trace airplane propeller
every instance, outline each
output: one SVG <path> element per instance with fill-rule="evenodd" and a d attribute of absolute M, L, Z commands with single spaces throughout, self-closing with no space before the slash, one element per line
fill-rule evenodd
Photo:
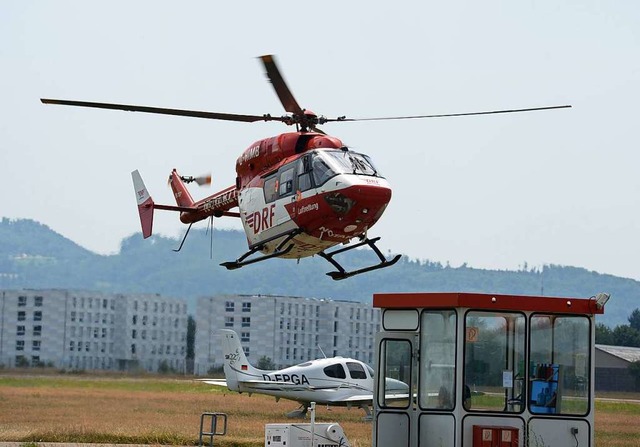
<path fill-rule="evenodd" d="M 256 115 L 237 114 L 189 110 L 142 106 L 122 104 L 41 98 L 41 102 L 45 104 L 52 104 L 129 111 L 220 120 L 244 122 L 271 121 L 279 121 L 289 125 L 296 125 L 299 130 L 304 131 L 310 130 L 323 133 L 317 126 L 330 122 L 345 122 L 397 120 L 435 118 L 526 112 L 568 108 L 572 105 L 563 105 L 527 108 L 472 112 L 439 114 L 380 117 L 358 118 L 349 118 L 342 116 L 335 118 L 328 118 L 317 115 L 310 110 L 301 108 L 286 83 L 277 65 L 273 55 L 265 55 L 260 57 L 266 71 L 267 76 L 284 108 L 291 115 L 274 116 L 270 114 Z"/>

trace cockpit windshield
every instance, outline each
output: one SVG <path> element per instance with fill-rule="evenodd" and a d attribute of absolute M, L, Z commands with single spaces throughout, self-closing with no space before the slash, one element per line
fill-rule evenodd
<path fill-rule="evenodd" d="M 380 173 L 374 166 L 370 158 L 366 155 L 354 152 L 343 150 L 325 150 L 312 153 L 313 160 L 312 163 L 313 174 L 316 185 L 321 185 L 327 180 L 335 175 L 342 174 L 351 174 L 383 177 Z"/>

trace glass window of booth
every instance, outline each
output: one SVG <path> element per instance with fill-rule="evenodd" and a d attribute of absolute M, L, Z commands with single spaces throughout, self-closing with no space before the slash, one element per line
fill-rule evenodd
<path fill-rule="evenodd" d="M 561 414 L 584 415 L 589 411 L 589 385 L 590 321 L 587 316 L 565 316 L 536 314 L 531 317 L 531 345 L 529 369 L 529 410 L 535 414 Z"/>
<path fill-rule="evenodd" d="M 524 315 L 517 312 L 498 312 L 468 311 L 465 317 L 464 387 L 465 391 L 464 407 L 469 411 L 483 411 L 519 413 L 524 410 L 523 392 L 525 376 L 526 328 Z"/>
<path fill-rule="evenodd" d="M 446 310 L 424 311 L 421 316 L 420 363 L 420 379 L 419 404 L 422 409 L 435 409 L 450 410 L 454 408 L 456 394 L 455 389 L 456 365 L 456 312 L 452 309 Z"/>
<path fill-rule="evenodd" d="M 381 341 L 379 353 L 380 357 L 379 361 L 382 366 L 380 370 L 383 375 L 379 378 L 380 382 L 378 394 L 379 407 L 408 408 L 411 402 L 410 383 L 411 385 L 412 353 L 411 343 L 407 340 L 395 339 L 386 339 Z"/>

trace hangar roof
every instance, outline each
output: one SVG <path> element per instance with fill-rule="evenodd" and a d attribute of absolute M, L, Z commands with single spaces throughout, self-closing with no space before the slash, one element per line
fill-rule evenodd
<path fill-rule="evenodd" d="M 609 345 L 596 344 L 595 346 L 596 350 L 600 350 L 614 356 L 630 362 L 640 361 L 640 347 L 613 346 Z"/>

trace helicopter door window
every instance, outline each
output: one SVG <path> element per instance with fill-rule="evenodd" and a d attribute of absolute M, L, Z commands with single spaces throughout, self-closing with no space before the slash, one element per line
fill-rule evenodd
<path fill-rule="evenodd" d="M 276 200 L 278 191 L 277 190 L 277 178 L 275 175 L 271 177 L 264 180 L 264 194 L 266 203 L 272 202 Z"/>
<path fill-rule="evenodd" d="M 302 192 L 308 190 L 312 188 L 311 175 L 310 173 L 305 173 L 298 176 L 298 190 Z"/>
<path fill-rule="evenodd" d="M 294 170 L 293 166 L 291 166 L 282 171 L 281 170 L 279 181 L 279 197 L 283 197 L 289 195 L 293 193 L 293 188 Z"/>
<path fill-rule="evenodd" d="M 305 156 L 299 160 L 297 165 L 298 173 L 298 191 L 303 192 L 308 190 L 312 188 L 311 169 L 311 156 Z"/>

